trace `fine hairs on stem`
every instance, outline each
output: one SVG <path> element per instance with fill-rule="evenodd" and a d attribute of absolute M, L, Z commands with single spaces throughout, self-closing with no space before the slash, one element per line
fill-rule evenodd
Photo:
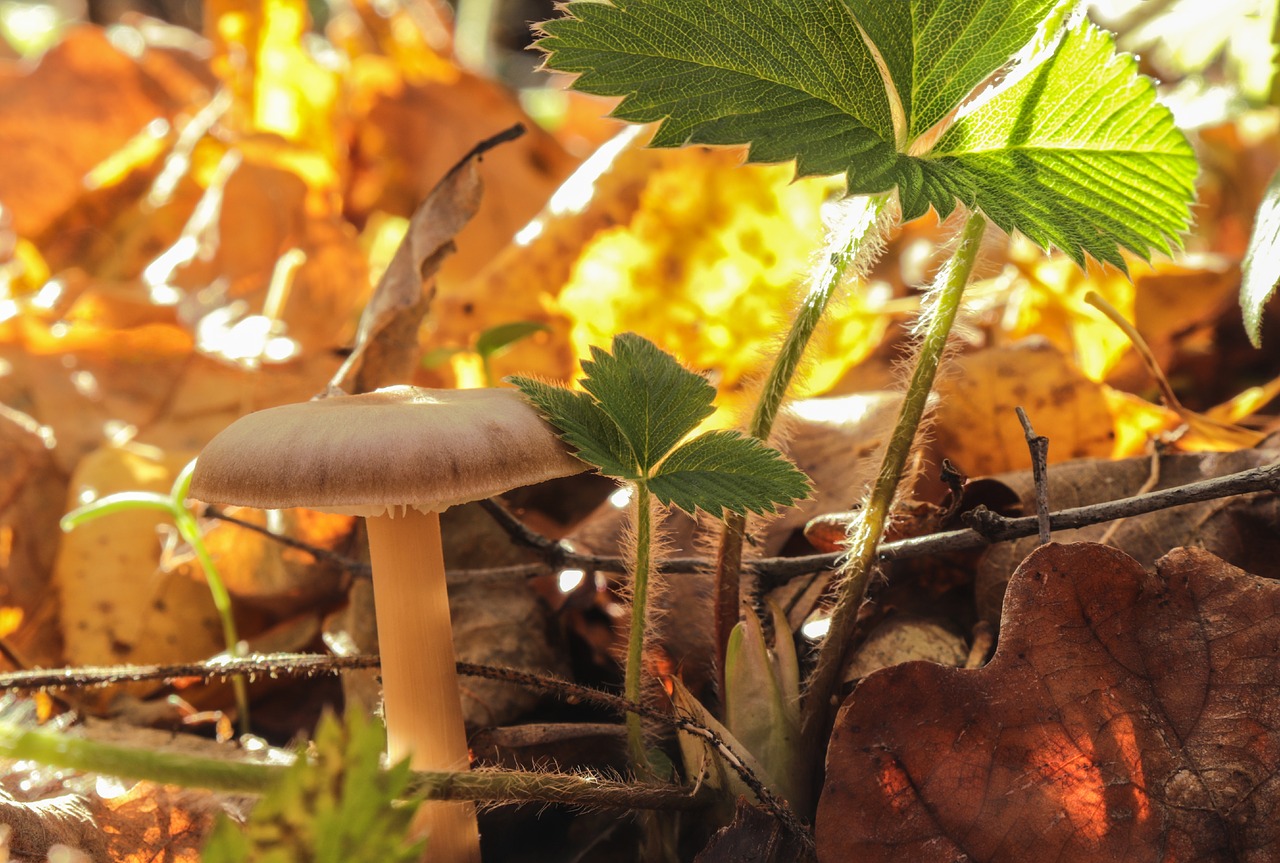
<path fill-rule="evenodd" d="M 802 735 L 815 749 L 813 756 L 817 760 L 833 718 L 837 692 L 850 638 L 876 558 L 878 547 L 938 370 L 945 354 L 948 338 L 965 287 L 973 271 L 986 225 L 984 216 L 971 213 L 963 228 L 955 252 L 938 276 L 932 291 L 929 316 L 922 332 L 916 365 L 907 388 L 899 417 L 870 496 L 850 532 L 847 557 L 842 567 L 828 633 L 822 644 L 803 707 Z"/>
<path fill-rule="evenodd" d="M 838 215 L 820 263 L 763 384 L 748 430 L 749 434 L 761 440 L 769 439 L 779 411 L 816 329 L 837 290 L 851 278 L 861 278 L 878 258 L 883 248 L 886 229 L 896 219 L 892 194 L 854 198 L 836 205 Z M 740 577 L 743 545 L 746 533 L 746 516 L 730 514 L 726 519 L 716 560 L 715 599 L 715 639 L 717 667 L 721 669 L 720 690 L 724 691 L 723 671 L 729 634 L 738 621 L 741 601 Z"/>

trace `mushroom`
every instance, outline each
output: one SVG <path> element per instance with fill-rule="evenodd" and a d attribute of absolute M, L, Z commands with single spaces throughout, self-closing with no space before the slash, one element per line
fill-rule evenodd
<path fill-rule="evenodd" d="M 453 648 L 438 516 L 447 507 L 588 469 L 514 389 L 432 390 L 398 385 L 361 395 L 341 396 L 267 409 L 243 417 L 219 433 L 200 454 L 189 493 L 201 501 L 271 509 L 303 507 L 366 517 L 372 567 L 389 756 L 394 762 L 408 756 L 413 770 L 466 771 L 469 759 Z M 436 802 L 423 805 L 419 825 L 433 861 L 479 862 L 479 838 L 472 803 Z"/>

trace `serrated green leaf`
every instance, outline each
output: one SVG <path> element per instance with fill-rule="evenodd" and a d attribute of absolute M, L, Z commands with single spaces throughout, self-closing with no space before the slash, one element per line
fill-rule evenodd
<path fill-rule="evenodd" d="M 1195 155 L 1131 57 L 1117 57 L 1111 38 L 1086 22 L 1070 31 L 1039 66 L 956 122 L 926 154 L 905 154 L 913 139 L 945 119 L 980 83 L 1063 21 L 1073 0 L 795 0 L 577 0 L 566 7 L 570 17 L 544 24 L 549 67 L 581 74 L 575 88 L 624 98 L 614 114 L 638 122 L 657 121 L 654 145 L 749 143 L 751 161 L 796 161 L 798 175 L 844 173 L 849 194 L 873 194 L 897 188 L 905 220 L 934 208 L 945 217 L 960 203 L 978 209 L 1003 229 L 1020 231 L 1043 246 L 1056 246 L 1082 264 L 1086 254 L 1124 268 L 1119 246 L 1146 258 L 1153 249 L 1167 252 L 1188 223 L 1195 176 Z M 885 81 L 860 33 L 865 30 L 884 66 Z M 901 115 L 895 135 L 894 105 Z"/>
<path fill-rule="evenodd" d="M 582 362 L 584 374 L 581 384 L 613 422 L 629 445 L 641 472 L 646 474 L 672 450 L 676 443 L 696 428 L 699 423 L 713 412 L 714 389 L 702 376 L 690 371 L 647 339 L 633 333 L 625 333 L 614 337 L 611 353 L 592 346 L 592 360 Z"/>
<path fill-rule="evenodd" d="M 598 468 L 602 474 L 623 479 L 636 479 L 640 476 L 638 463 L 634 453 L 616 424 L 589 395 L 526 377 L 514 376 L 507 379 L 543 414 L 551 425 L 561 432 L 561 437 L 576 449 L 579 457 Z"/>
<path fill-rule="evenodd" d="M 845 0 L 883 59 L 904 113 L 908 140 L 912 140 L 942 120 L 971 93 L 974 88 L 1007 63 L 1030 41 L 1050 12 L 1062 4 L 1062 0 L 930 0 L 926 2 L 886 2 L 882 0 Z"/>
<path fill-rule="evenodd" d="M 408 787 L 410 774 L 407 760 L 386 771 L 379 769 L 386 739 L 381 726 L 350 709 L 345 723 L 328 714 L 317 725 L 312 757 L 300 756 L 279 781 L 263 795 L 243 825 L 222 816 L 211 833 L 201 858 L 205 863 L 294 863 L 301 860 L 329 863 L 407 863 L 421 859 L 424 843 L 406 840 L 419 802 L 398 802 Z"/>
<path fill-rule="evenodd" d="M 588 93 L 624 97 L 613 115 L 635 122 L 661 122 L 651 143 L 655 146 L 677 146 L 689 143 L 751 144 L 750 159 L 761 162 L 796 161 L 799 175 L 849 174 L 851 190 L 884 191 L 891 187 L 887 173 L 896 162 L 892 114 L 879 71 L 846 6 L 837 0 L 644 0 L 576 0 L 565 7 L 569 17 L 544 23 L 541 46 L 552 69 L 581 74 L 573 86 Z"/>
<path fill-rule="evenodd" d="M 663 504 L 676 506 L 690 514 L 700 509 L 718 517 L 723 511 L 764 513 L 807 497 L 810 491 L 808 478 L 776 450 L 760 441 L 733 431 L 722 430 L 705 433 L 681 445 L 662 463 L 649 481 L 649 489 Z"/>
<path fill-rule="evenodd" d="M 1243 263 L 1240 302 L 1243 311 L 1245 328 L 1254 347 L 1261 347 L 1262 310 L 1273 295 L 1280 280 L 1280 171 L 1271 178 L 1257 213 L 1254 226 Z"/>
<path fill-rule="evenodd" d="M 1156 103 L 1153 84 L 1138 74 L 1134 58 L 1116 54 L 1112 37 L 1087 22 L 1067 33 L 1051 56 L 1021 80 L 954 124 L 920 162 L 926 175 L 918 198 L 903 201 L 904 219 L 922 214 L 927 201 L 944 214 L 949 213 L 956 198 L 977 209 L 1006 231 L 1018 230 L 1042 246 L 1055 246 L 1082 264 L 1085 253 L 1124 268 L 1117 244 L 1146 259 L 1152 249 L 1167 252 L 1187 225 L 1197 169 L 1194 153 L 1167 109 Z"/>

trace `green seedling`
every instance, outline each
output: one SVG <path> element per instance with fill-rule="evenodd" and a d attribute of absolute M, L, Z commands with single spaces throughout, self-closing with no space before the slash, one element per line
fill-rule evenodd
<path fill-rule="evenodd" d="M 756 439 L 731 431 L 711 431 L 685 440 L 713 410 L 714 389 L 705 378 L 686 369 L 648 340 L 631 333 L 614 337 L 611 353 L 593 346 L 591 360 L 583 361 L 582 393 L 520 376 L 510 379 L 576 450 L 578 457 L 595 466 L 601 474 L 632 485 L 636 536 L 632 588 L 632 611 L 623 693 L 632 704 L 640 704 L 642 661 L 653 550 L 652 499 L 692 514 L 700 510 L 718 518 L 726 512 L 765 514 L 809 495 L 808 479 L 776 450 Z M 628 746 L 636 771 L 647 774 L 649 760 L 638 715 L 627 715 Z"/>
<path fill-rule="evenodd" d="M 426 841 L 406 840 L 421 800 L 408 794 L 412 776 L 407 758 L 385 770 L 381 766 L 387 736 L 381 725 L 349 707 L 345 722 L 328 713 L 321 718 L 310 746 L 268 788 L 243 825 L 222 814 L 200 856 L 204 863 L 290 863 L 304 860 L 319 863 L 408 863 L 421 860 Z"/>
<path fill-rule="evenodd" d="M 227 653 L 234 658 L 243 655 L 231 605 L 231 598 L 206 546 L 197 520 L 185 504 L 195 464 L 194 458 L 176 476 L 168 495 L 152 492 L 138 491 L 110 494 L 75 509 L 63 516 L 60 522 L 61 530 L 69 532 L 85 522 L 115 514 L 139 510 L 159 510 L 171 518 L 180 537 L 189 545 L 201 567 L 222 627 Z M 249 705 L 246 682 L 242 676 L 232 676 L 232 681 L 241 733 L 247 733 L 249 726 Z"/>
<path fill-rule="evenodd" d="M 481 361 L 485 385 L 489 387 L 497 386 L 497 379 L 492 368 L 492 360 L 506 352 L 516 343 L 536 333 L 550 331 L 546 325 L 535 321 L 516 321 L 489 328 L 481 332 L 477 337 L 470 351 L 463 348 L 438 348 L 425 353 L 421 361 L 424 368 L 433 369 L 442 365 L 455 355 L 470 352 L 476 354 Z"/>
<path fill-rule="evenodd" d="M 916 365 L 884 461 L 851 537 L 829 629 L 803 707 L 802 737 L 814 747 L 809 759 L 817 765 L 832 717 L 840 673 L 880 540 L 987 222 L 1068 254 L 1081 265 L 1088 256 L 1124 269 L 1121 248 L 1144 258 L 1153 250 L 1168 253 L 1187 224 L 1197 166 L 1192 149 L 1131 57 L 1117 53 L 1111 36 L 1076 14 L 1076 2 L 1050 0 L 575 0 L 564 7 L 567 16 L 543 24 L 547 66 L 578 75 L 572 87 L 621 99 L 613 114 L 628 121 L 656 123 L 652 145 L 748 144 L 750 162 L 795 162 L 798 175 L 845 175 L 850 213 L 828 238 L 829 263 L 810 286 L 764 386 L 749 432 L 766 438 L 812 334 L 837 288 L 873 263 L 895 211 L 906 221 L 934 210 L 943 218 L 961 206 L 968 212 L 953 254 L 929 294 Z M 738 575 L 745 518 L 731 517 L 718 558 L 717 606 L 721 659 L 740 606 Z"/>

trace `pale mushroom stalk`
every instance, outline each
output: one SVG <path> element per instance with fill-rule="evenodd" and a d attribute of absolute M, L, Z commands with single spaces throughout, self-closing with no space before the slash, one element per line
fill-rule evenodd
<path fill-rule="evenodd" d="M 429 390 L 395 386 L 361 395 L 336 397 L 261 411 L 239 419 L 212 440 L 198 458 L 191 493 L 202 501 L 270 508 L 302 506 L 365 516 L 370 545 L 389 752 L 393 761 L 409 757 L 413 769 L 464 772 L 470 763 L 452 638 L 438 515 L 447 507 L 588 469 L 515 390 Z M 436 801 L 423 804 L 417 824 L 431 863 L 480 863 L 479 839 L 474 804 Z"/>
<path fill-rule="evenodd" d="M 457 678 L 438 513 L 408 509 L 405 513 L 368 517 L 366 522 L 375 589 L 374 594 L 380 656 L 401 657 L 402 661 L 382 664 L 383 706 L 391 762 L 409 758 L 412 769 L 463 771 L 469 768 L 469 753 Z M 473 802 L 434 802 L 421 806 L 415 827 L 429 837 L 428 853 L 431 860 L 480 863 L 478 827 Z"/>

